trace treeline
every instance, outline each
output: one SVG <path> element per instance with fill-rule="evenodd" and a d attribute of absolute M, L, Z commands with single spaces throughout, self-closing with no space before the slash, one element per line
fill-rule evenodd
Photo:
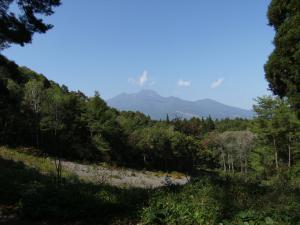
<path fill-rule="evenodd" d="M 210 117 L 206 118 L 193 118 L 189 120 L 178 118 L 170 121 L 166 115 L 166 121 L 153 121 L 150 117 L 138 112 L 121 112 L 109 107 L 96 91 L 94 97 L 88 97 L 79 91 L 69 91 L 67 87 L 49 80 L 44 76 L 24 67 L 21 67 L 1 56 L 0 60 L 0 144 L 4 145 L 25 146 L 33 146 L 48 154 L 63 158 L 93 161 L 103 161 L 129 167 L 192 172 L 197 168 L 212 169 L 221 169 L 225 172 L 236 173 L 236 172 L 245 173 L 253 172 L 266 175 L 272 173 L 280 168 L 290 168 L 294 165 L 297 169 L 299 165 L 299 121 L 286 99 L 267 97 L 258 98 L 254 109 L 256 116 L 253 120 L 241 119 L 232 119 L 214 120 Z"/>

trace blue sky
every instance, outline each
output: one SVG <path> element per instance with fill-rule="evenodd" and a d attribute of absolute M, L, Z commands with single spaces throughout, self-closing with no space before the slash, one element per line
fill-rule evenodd
<path fill-rule="evenodd" d="M 266 94 L 268 86 L 264 78 L 263 66 L 273 48 L 272 41 L 274 34 L 273 29 L 267 25 L 266 11 L 270 1 L 253 0 L 105 0 L 62 0 L 63 4 L 57 9 L 55 14 L 46 20 L 56 26 L 45 35 L 35 35 L 33 43 L 25 47 L 13 46 L 2 53 L 9 58 L 36 71 L 61 84 L 66 84 L 72 90 L 81 90 L 89 96 L 97 89 L 103 98 L 107 99 L 123 92 L 136 92 L 142 89 L 152 89 L 164 96 L 175 96 L 189 100 L 211 98 L 226 104 L 251 109 L 253 102 L 253 98 Z"/>

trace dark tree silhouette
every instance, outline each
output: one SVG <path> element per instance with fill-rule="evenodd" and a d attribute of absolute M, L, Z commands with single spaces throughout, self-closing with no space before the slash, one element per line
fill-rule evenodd
<path fill-rule="evenodd" d="M 54 13 L 53 8 L 60 5 L 60 0 L 0 0 L 0 51 L 10 46 L 10 44 L 18 44 L 24 47 L 24 44 L 31 43 L 33 34 L 36 33 L 44 33 L 51 29 L 53 25 L 44 23 L 43 19 L 39 18 L 38 16 L 42 17 L 49 16 Z"/>
<path fill-rule="evenodd" d="M 269 85 L 273 93 L 282 97 L 287 96 L 293 104 L 293 105 L 297 110 L 300 117 L 300 43 L 300 0 L 288 0 L 284 1 L 280 0 L 272 0 L 268 12 L 269 24 L 274 27 L 276 34 L 274 40 L 275 49 L 269 58 L 265 68 L 266 77 L 269 82 Z"/>

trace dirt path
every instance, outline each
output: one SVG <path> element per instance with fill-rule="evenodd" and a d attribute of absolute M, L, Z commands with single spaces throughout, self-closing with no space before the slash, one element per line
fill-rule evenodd
<path fill-rule="evenodd" d="M 173 184 L 182 185 L 187 183 L 189 178 L 183 175 L 177 174 L 172 174 L 168 175 L 163 173 L 144 171 L 138 171 L 130 169 L 118 168 L 108 168 L 101 166 L 87 165 L 66 161 L 62 161 L 63 169 L 73 173 L 79 177 L 92 182 L 99 183 L 104 183 L 109 184 L 114 186 L 125 187 L 153 188 L 164 186 L 168 182 Z"/>

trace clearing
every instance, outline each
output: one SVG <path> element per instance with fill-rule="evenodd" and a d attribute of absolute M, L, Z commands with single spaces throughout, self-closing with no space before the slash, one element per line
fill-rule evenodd
<path fill-rule="evenodd" d="M 178 172 L 164 173 L 166 172 L 159 172 L 141 171 L 125 168 L 113 167 L 105 165 L 95 165 L 97 164 L 90 165 L 74 162 L 62 160 L 63 173 L 72 176 L 76 176 L 82 180 L 100 184 L 106 184 L 120 187 L 151 188 L 155 188 L 164 186 L 168 183 L 169 184 L 183 185 L 188 183 L 190 177 Z M 55 172 L 54 159 L 35 156 L 27 153 L 26 149 L 9 149 L 6 147 L 0 147 L 0 157 L 18 162 L 23 162 L 27 166 L 37 169 L 45 174 Z"/>

